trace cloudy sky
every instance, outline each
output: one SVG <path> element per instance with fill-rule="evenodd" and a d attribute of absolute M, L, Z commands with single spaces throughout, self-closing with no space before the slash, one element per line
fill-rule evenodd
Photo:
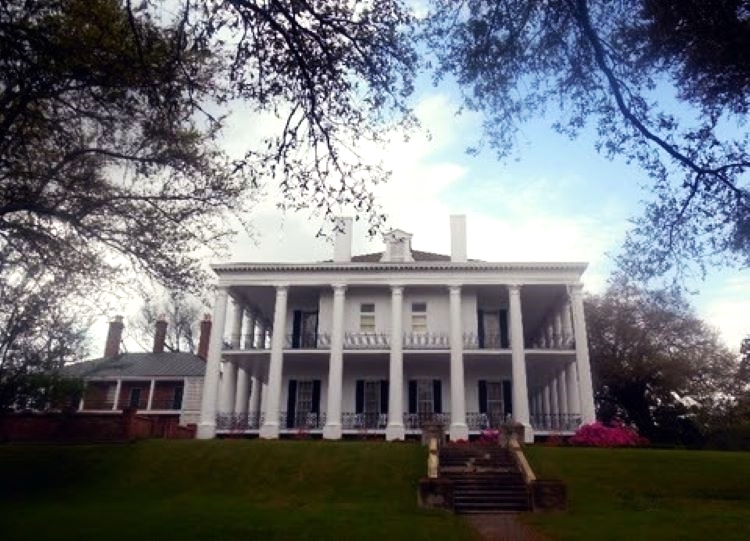
<path fill-rule="evenodd" d="M 469 257 L 492 261 L 586 261 L 590 265 L 583 278 L 588 291 L 601 292 L 612 268 L 611 255 L 617 252 L 628 226 L 628 218 L 638 215 L 640 201 L 648 195 L 638 189 L 645 177 L 637 167 L 607 160 L 597 154 L 588 136 L 572 141 L 551 131 L 545 118 L 525 127 L 519 139 L 518 155 L 501 163 L 489 150 L 477 156 L 466 155 L 465 149 L 478 141 L 481 125 L 478 117 L 470 115 L 456 116 L 457 99 L 448 92 L 428 86 L 415 99 L 416 112 L 432 137 L 420 133 L 407 142 L 396 136 L 387 148 L 372 152 L 371 159 L 381 159 L 393 173 L 391 181 L 377 190 L 379 200 L 389 218 L 389 226 L 412 232 L 414 249 L 449 253 L 449 214 L 467 215 Z M 330 258 L 333 246 L 314 236 L 322 222 L 304 213 L 280 213 L 272 196 L 257 207 L 251 219 L 258 235 L 253 239 L 241 234 L 228 261 L 306 261 Z M 750 311 L 750 275 L 745 271 L 713 271 L 706 280 L 691 284 L 699 293 L 692 299 L 700 316 L 718 328 L 728 345 L 735 349 L 748 330 L 741 315 Z M 229 149 L 249 139 L 248 118 L 237 114 L 225 138 Z M 365 223 L 355 223 L 354 253 L 381 250 L 381 239 L 367 239 Z"/>

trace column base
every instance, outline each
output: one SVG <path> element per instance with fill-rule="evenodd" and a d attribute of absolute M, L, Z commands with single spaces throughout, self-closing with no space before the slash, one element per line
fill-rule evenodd
<path fill-rule="evenodd" d="M 197 428 L 196 433 L 196 439 L 211 439 L 215 438 L 216 432 L 216 428 L 215 424 L 211 423 L 200 423 Z"/>
<path fill-rule="evenodd" d="M 274 424 L 265 424 L 261 426 L 259 433 L 259 438 L 264 439 L 279 439 L 279 429 L 278 425 Z"/>
<path fill-rule="evenodd" d="M 342 437 L 342 427 L 340 424 L 334 425 L 330 425 L 326 424 L 323 429 L 323 439 L 336 440 L 340 440 Z"/>
<path fill-rule="evenodd" d="M 456 441 L 461 440 L 468 441 L 469 437 L 469 430 L 467 424 L 452 424 L 449 429 L 449 437 L 451 441 Z"/>
<path fill-rule="evenodd" d="M 386 429 L 385 434 L 386 441 L 396 441 L 401 440 L 402 442 L 405 438 L 405 430 L 403 425 L 397 425 L 387 425 Z"/>

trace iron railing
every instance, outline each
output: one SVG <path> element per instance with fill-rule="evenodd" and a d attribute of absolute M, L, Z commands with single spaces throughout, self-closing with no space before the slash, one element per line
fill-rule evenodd
<path fill-rule="evenodd" d="M 450 412 L 445 412 L 441 413 L 403 413 L 403 423 L 406 430 L 420 430 L 427 424 L 437 423 L 441 424 L 445 427 L 448 427 L 450 423 Z"/>
<path fill-rule="evenodd" d="M 355 429 L 359 430 L 372 429 L 385 429 L 388 422 L 388 413 L 358 413 L 344 412 L 342 415 L 342 428 L 346 430 L 351 430 Z"/>
<path fill-rule="evenodd" d="M 555 432 L 570 431 L 575 431 L 582 423 L 582 418 L 580 414 L 538 414 L 531 416 L 531 422 L 532 426 L 535 430 L 539 430 Z"/>
<path fill-rule="evenodd" d="M 287 414 L 287 412 L 280 412 L 279 423 L 280 430 L 290 429 L 301 430 L 318 430 L 323 428 L 326 422 L 326 413 L 296 413 L 291 419 Z"/>
<path fill-rule="evenodd" d="M 512 416 L 509 414 L 497 413 L 467 412 L 466 417 L 466 422 L 469 429 L 473 431 L 491 429 L 498 429 L 512 421 Z"/>
<path fill-rule="evenodd" d="M 219 412 L 216 416 L 216 430 L 240 431 L 249 430 L 258 430 L 262 425 L 264 420 L 264 416 L 262 412 L 251 412 L 242 414 L 236 413 Z"/>

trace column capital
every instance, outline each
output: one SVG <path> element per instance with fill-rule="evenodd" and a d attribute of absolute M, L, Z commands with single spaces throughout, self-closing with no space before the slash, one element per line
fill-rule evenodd
<path fill-rule="evenodd" d="M 331 286 L 335 294 L 342 294 L 346 291 L 347 287 L 347 284 L 343 283 L 335 283 Z"/>
<path fill-rule="evenodd" d="M 569 284 L 568 287 L 568 291 L 569 295 L 573 296 L 576 295 L 582 295 L 583 285 L 582 283 L 575 283 L 573 284 Z"/>
<path fill-rule="evenodd" d="M 275 286 L 277 296 L 281 294 L 286 295 L 289 287 L 288 284 L 280 284 Z"/>
<path fill-rule="evenodd" d="M 448 288 L 450 294 L 460 294 L 462 286 L 461 285 L 453 284 L 454 285 L 449 285 Z"/>
<path fill-rule="evenodd" d="M 393 295 L 401 295 L 403 294 L 404 286 L 400 284 L 390 284 L 392 296 Z"/>
<path fill-rule="evenodd" d="M 522 289 L 522 284 L 507 284 L 508 293 L 516 295 L 520 295 L 521 287 Z"/>

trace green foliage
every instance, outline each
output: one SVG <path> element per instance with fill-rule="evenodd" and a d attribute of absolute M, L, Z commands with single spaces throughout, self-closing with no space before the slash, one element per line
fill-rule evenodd
<path fill-rule="evenodd" d="M 519 126 L 533 117 L 553 117 L 552 128 L 573 138 L 588 126 L 596 130 L 596 149 L 611 158 L 618 157 L 639 165 L 650 178 L 651 200 L 627 240 L 621 263 L 631 275 L 647 278 L 668 273 L 679 279 L 692 262 L 742 264 L 750 262 L 750 244 L 748 176 L 750 148 L 746 127 L 750 81 L 750 65 L 743 45 L 750 40 L 749 6 L 745 0 L 696 0 L 611 2 L 603 0 L 433 0 L 424 36 L 435 55 L 436 78 L 454 77 L 461 87 L 466 108 L 484 113 L 485 141 L 504 158 L 515 146 Z"/>
<path fill-rule="evenodd" d="M 696 316 L 687 302 L 676 291 L 648 291 L 624 282 L 614 282 L 602 296 L 589 296 L 586 300 L 586 314 L 595 396 L 600 418 L 605 421 L 618 417 L 637 426 L 640 434 L 654 441 L 699 445 L 702 431 L 701 415 L 716 408 L 724 397 L 731 395 L 734 389 L 737 366 L 734 356 L 720 341 L 717 334 Z"/>
<path fill-rule="evenodd" d="M 416 505 L 417 480 L 424 475 L 426 460 L 425 449 L 418 445 L 353 442 L 228 440 L 220 441 L 152 441 L 122 446 L 0 446 L 0 519 L 3 524 L 3 540 L 60 540 L 103 537 L 119 540 L 140 536 L 150 539 L 382 539 L 475 539 L 467 524 L 452 514 L 418 509 Z"/>

